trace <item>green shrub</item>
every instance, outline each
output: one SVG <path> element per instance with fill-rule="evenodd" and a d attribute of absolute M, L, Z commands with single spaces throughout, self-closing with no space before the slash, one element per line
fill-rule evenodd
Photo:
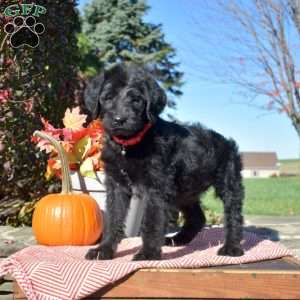
<path fill-rule="evenodd" d="M 4 32 L 0 31 L 0 78 L 0 189 L 0 202 L 20 199 L 26 203 L 38 199 L 48 191 L 49 187 L 53 187 L 54 182 L 46 182 L 44 178 L 46 163 L 46 158 L 44 154 L 38 152 L 31 140 L 33 131 L 41 128 L 40 118 L 45 117 L 55 126 L 60 126 L 65 109 L 78 103 L 77 91 L 79 82 L 77 65 L 78 57 L 77 40 L 76 36 L 80 28 L 78 14 L 75 9 L 76 1 L 63 1 L 37 0 L 36 4 L 42 5 L 47 8 L 47 13 L 35 19 L 45 25 L 45 31 L 40 37 L 39 47 L 33 48 L 25 46 L 18 48 L 12 48 Z M 15 226 L 23 223 L 30 224 L 30 220 L 20 216 L 12 222 Z M 4 11 L 5 7 L 20 1 L 3 0 L 0 5 L 0 12 Z M 11 20 L 0 15 L 1 27 Z M 21 1 L 26 4 L 32 1 Z"/>

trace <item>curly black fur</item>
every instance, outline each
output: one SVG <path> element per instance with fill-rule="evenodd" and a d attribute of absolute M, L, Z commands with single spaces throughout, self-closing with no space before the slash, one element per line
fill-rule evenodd
<path fill-rule="evenodd" d="M 221 135 L 198 124 L 184 126 L 163 120 L 159 116 L 166 104 L 166 96 L 163 90 L 145 69 L 134 65 L 120 64 L 93 79 L 88 86 L 85 93 L 85 102 L 88 109 L 97 117 L 101 117 L 106 133 L 106 140 L 102 155 L 105 164 L 107 196 L 107 212 L 109 216 L 107 224 L 107 231 L 99 247 L 88 251 L 86 258 L 91 259 L 111 259 L 118 243 L 124 236 L 124 221 L 128 210 L 133 188 L 137 191 L 140 196 L 145 198 L 146 204 L 141 230 L 143 245 L 142 249 L 135 255 L 134 259 L 139 260 L 161 259 L 161 247 L 165 244 L 183 245 L 191 241 L 205 224 L 205 217 L 199 202 L 199 197 L 211 186 L 215 187 L 216 195 L 220 197 L 224 203 L 225 225 L 225 243 L 218 253 L 220 255 L 239 256 L 243 254 L 241 246 L 243 218 L 241 213 L 243 196 L 244 192 L 240 173 L 241 169 L 241 161 L 235 141 L 226 139 Z M 179 232 L 172 240 L 164 236 L 170 212 L 174 211 L 174 207 L 178 208 L 184 215 L 185 223 Z M 153 125 L 139 144 L 126 147 L 126 155 L 122 155 L 122 146 L 113 141 L 112 136 L 127 138 L 134 136 L 144 128 L 145 124 L 150 121 Z"/>

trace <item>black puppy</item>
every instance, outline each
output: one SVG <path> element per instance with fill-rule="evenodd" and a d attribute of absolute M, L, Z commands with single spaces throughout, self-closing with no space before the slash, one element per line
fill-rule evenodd
<path fill-rule="evenodd" d="M 161 258 L 161 247 L 165 244 L 182 245 L 190 242 L 205 224 L 205 218 L 199 203 L 199 196 L 211 186 L 215 188 L 216 195 L 220 197 L 224 203 L 225 225 L 225 243 L 218 253 L 220 255 L 239 256 L 243 254 L 241 246 L 243 218 L 241 212 L 244 192 L 241 180 L 241 162 L 235 141 L 226 139 L 221 135 L 200 125 L 183 126 L 163 120 L 159 116 L 166 104 L 166 95 L 151 75 L 143 68 L 133 65 L 120 64 L 94 78 L 87 87 L 85 94 L 85 101 L 87 108 L 102 120 L 106 133 L 106 139 L 101 159 L 105 162 L 108 214 L 107 231 L 99 247 L 88 251 L 86 259 L 111 259 L 118 244 L 124 235 L 124 222 L 128 209 L 133 190 L 146 202 L 141 232 L 144 247 L 135 255 L 134 260 L 155 260 Z M 168 215 L 175 205 L 182 213 L 185 220 L 183 227 L 172 239 L 164 237 L 165 229 L 168 222 Z"/>

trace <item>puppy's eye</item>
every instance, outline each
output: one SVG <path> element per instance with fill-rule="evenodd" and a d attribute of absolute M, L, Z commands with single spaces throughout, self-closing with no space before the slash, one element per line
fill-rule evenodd
<path fill-rule="evenodd" d="M 132 100 L 133 103 L 139 103 L 140 102 L 140 98 L 138 97 L 133 97 Z"/>
<path fill-rule="evenodd" d="M 105 102 L 111 101 L 112 97 L 111 95 L 105 95 L 103 99 Z"/>

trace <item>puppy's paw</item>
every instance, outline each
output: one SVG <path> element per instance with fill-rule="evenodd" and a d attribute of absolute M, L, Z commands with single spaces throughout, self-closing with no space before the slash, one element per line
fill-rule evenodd
<path fill-rule="evenodd" d="M 241 256 L 245 253 L 244 252 L 240 245 L 226 245 L 226 244 L 218 250 L 218 255 L 223 256 L 230 256 L 234 257 Z"/>
<path fill-rule="evenodd" d="M 91 260 L 109 260 L 113 258 L 113 252 L 112 247 L 106 246 L 101 246 L 98 248 L 89 249 L 86 255 L 85 256 L 86 259 Z"/>
<path fill-rule="evenodd" d="M 161 250 L 147 251 L 147 252 L 142 249 L 138 252 L 138 253 L 134 255 L 133 259 L 134 261 L 145 260 L 161 260 Z"/>

